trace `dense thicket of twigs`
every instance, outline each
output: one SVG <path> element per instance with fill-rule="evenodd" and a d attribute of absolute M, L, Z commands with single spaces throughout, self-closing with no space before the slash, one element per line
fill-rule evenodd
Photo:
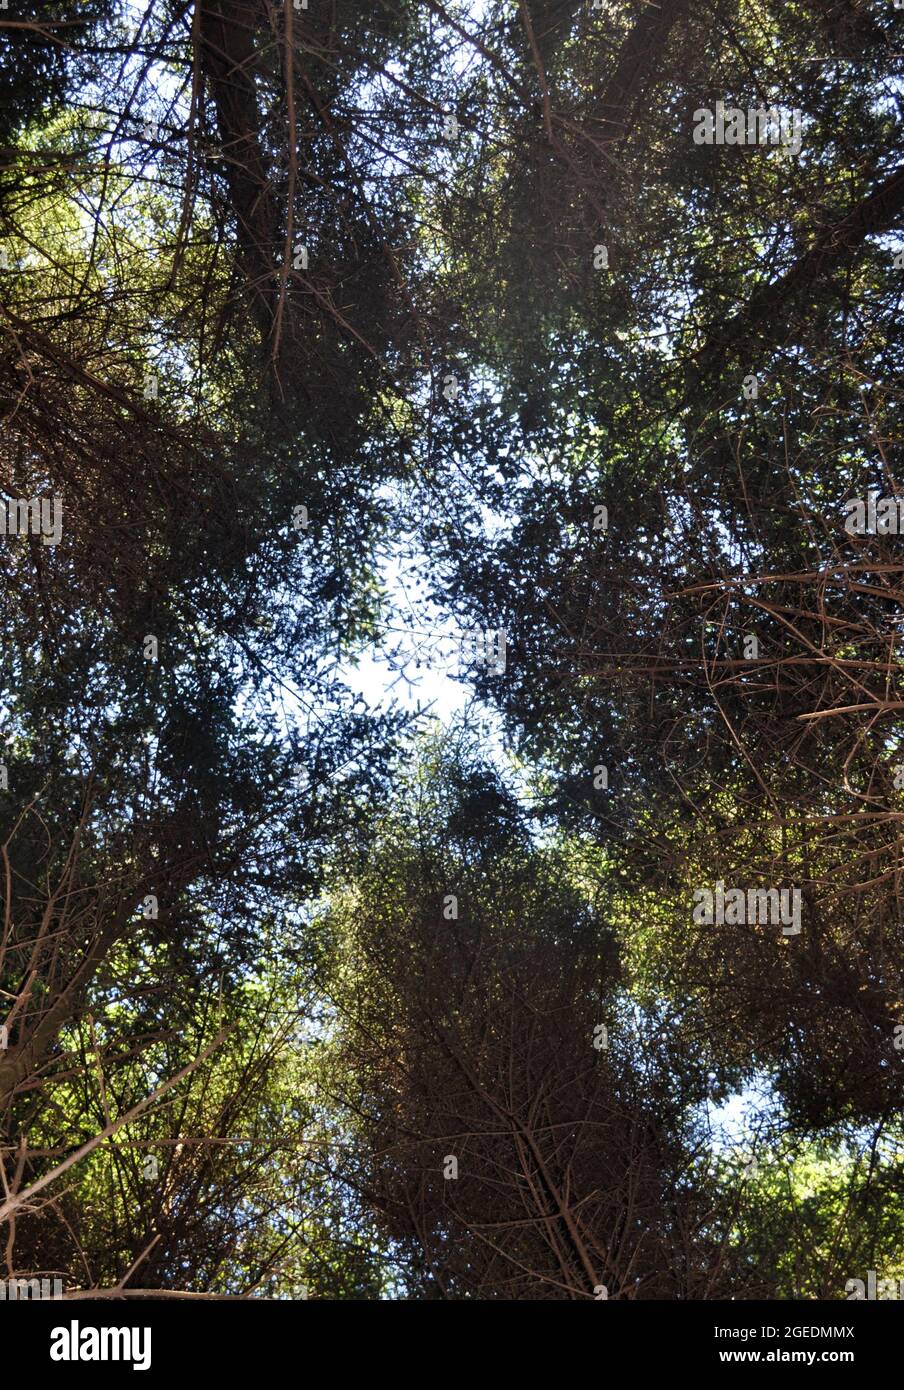
<path fill-rule="evenodd" d="M 5 1277 L 60 1273 L 69 1289 L 352 1298 L 840 1297 L 866 1266 L 899 1274 L 904 1071 L 902 536 L 845 530 L 849 499 L 900 495 L 903 13 L 865 0 L 659 0 L 423 0 L 149 0 L 12 1 L 0 14 L 0 491 L 5 499 L 58 498 L 62 539 L 0 535 L 0 1001 L 0 1163 Z M 507 669 L 467 674 L 502 733 L 495 761 L 470 712 L 443 730 L 398 706 L 356 696 L 349 664 L 378 647 L 416 688 L 404 642 L 446 622 L 506 632 Z M 694 890 L 715 885 L 800 889 L 803 930 L 693 922 Z M 716 105 L 801 112 L 801 149 L 694 143 L 694 111 Z M 712 1106 L 740 1093 L 760 1098 L 740 1148 L 713 1134 Z"/>

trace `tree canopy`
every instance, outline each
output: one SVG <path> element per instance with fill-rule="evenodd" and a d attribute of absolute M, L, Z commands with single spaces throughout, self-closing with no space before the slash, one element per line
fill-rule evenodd
<path fill-rule="evenodd" d="M 902 1278 L 904 1043 L 904 705 L 900 359 L 904 281 L 904 14 L 863 0 L 417 0 L 15 1 L 0 12 L 0 612 L 0 1095 L 5 1278 L 58 1274 L 71 1291 L 345 1299 L 842 1299 L 865 1268 Z"/>

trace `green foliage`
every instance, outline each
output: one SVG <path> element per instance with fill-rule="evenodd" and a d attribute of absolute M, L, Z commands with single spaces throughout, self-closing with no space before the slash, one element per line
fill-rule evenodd
<path fill-rule="evenodd" d="M 0 990 L 7 1009 L 0 1086 L 12 1268 L 61 1271 L 69 1284 L 289 1298 L 595 1298 L 837 1298 L 868 1269 L 899 1276 L 904 928 L 900 906 L 901 537 L 845 530 L 843 504 L 872 486 L 897 495 L 904 179 L 899 166 L 902 21 L 890 5 L 625 3 L 335 4 L 89 0 L 0 11 L 1 499 L 60 498 L 63 536 L 1 535 Z M 374 648 L 425 623 L 503 630 L 507 669 L 471 672 L 469 712 L 443 727 L 349 688 Z M 751 924 L 695 924 L 693 893 L 713 884 L 800 887 L 805 927 L 794 939 Z M 801 149 L 694 143 L 694 113 L 717 103 L 801 111 Z M 758 1091 L 754 1173 L 712 1118 Z M 45 1205 L 27 1193 L 61 1163 Z M 420 582 L 414 602 L 397 576 L 407 564 Z"/>

